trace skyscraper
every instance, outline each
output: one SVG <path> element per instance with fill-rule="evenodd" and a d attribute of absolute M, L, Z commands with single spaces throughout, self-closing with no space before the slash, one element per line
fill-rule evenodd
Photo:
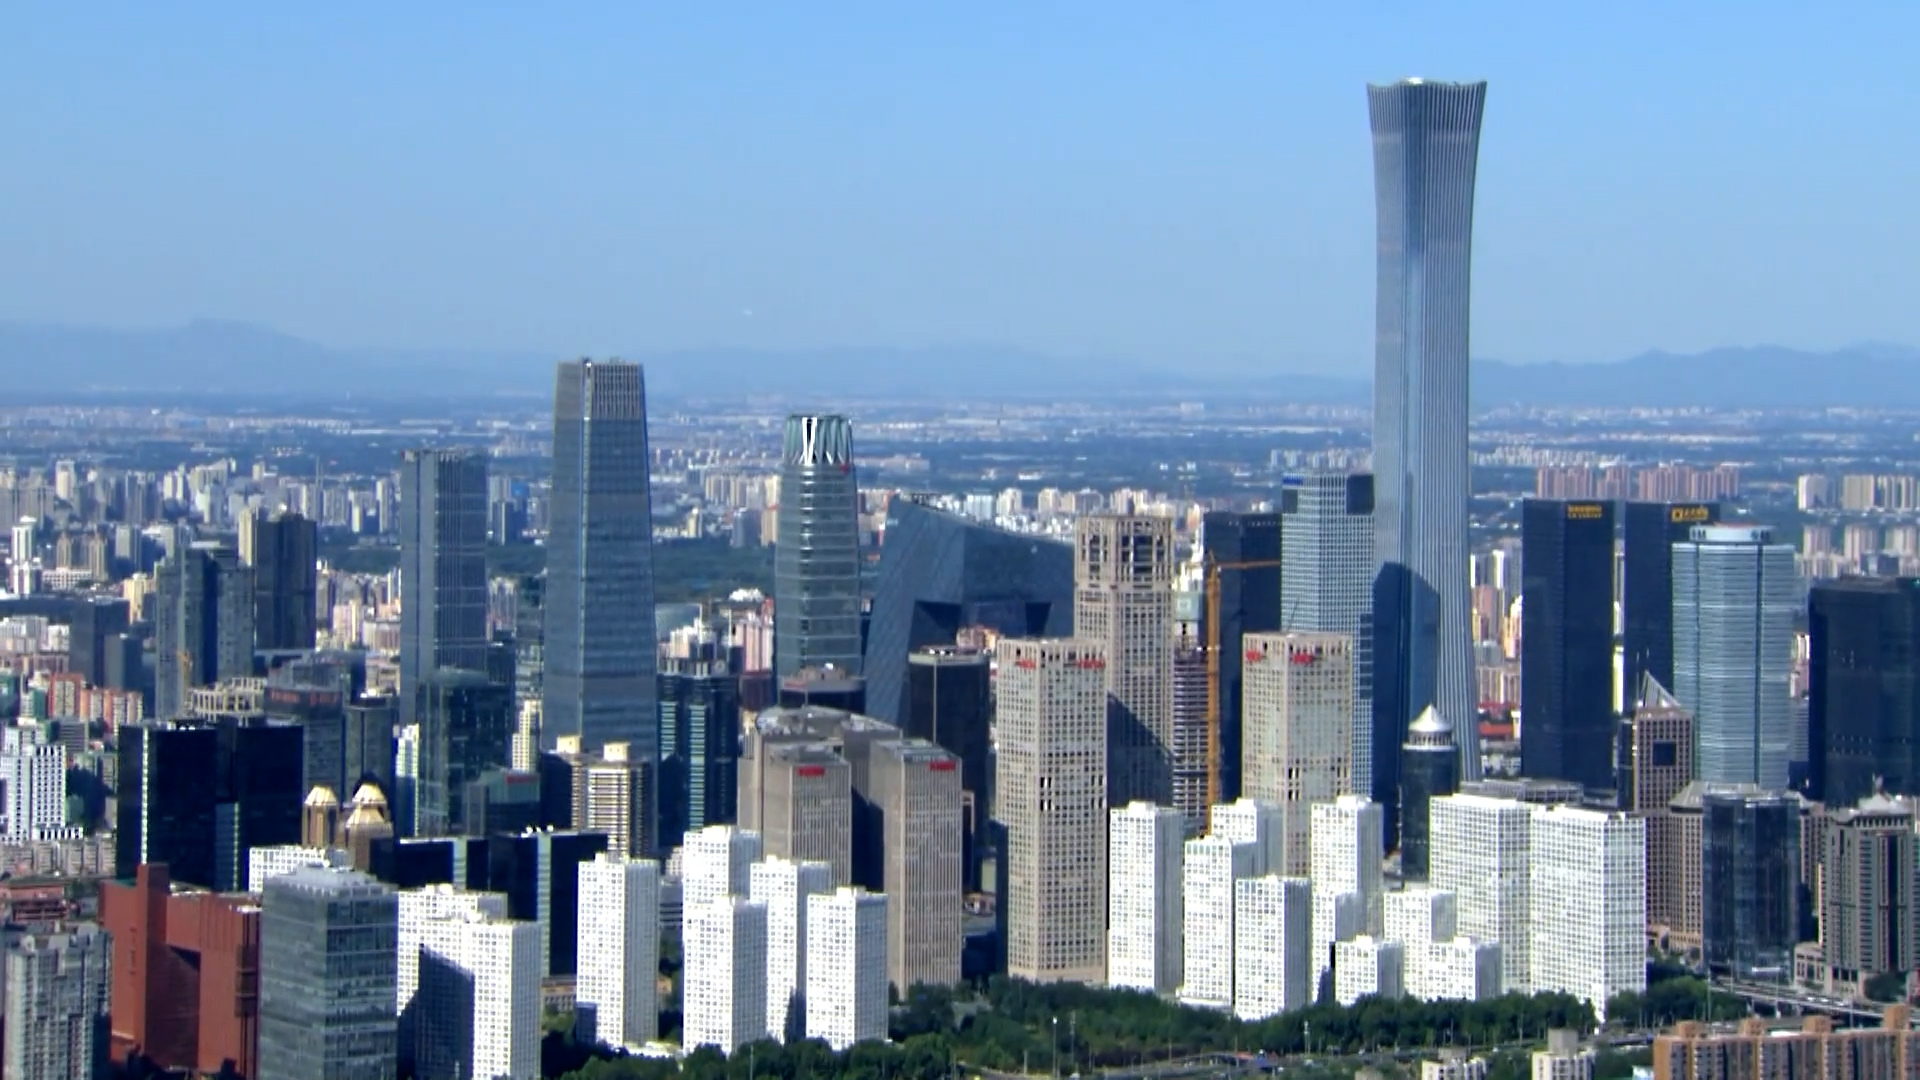
<path fill-rule="evenodd" d="M 806 668 L 833 668 L 852 676 L 862 673 L 860 566 L 857 481 L 854 466 L 851 425 L 845 416 L 788 416 L 783 449 L 775 558 L 775 645 L 777 677 L 786 678 Z"/>
<path fill-rule="evenodd" d="M 1709 970 L 1748 980 L 1788 981 L 1794 974 L 1794 951 L 1799 939 L 1799 883 L 1801 875 L 1801 820 L 1799 796 L 1784 792 L 1766 792 L 1745 788 L 1709 788 L 1702 796 L 1703 872 L 1703 949 Z"/>
<path fill-rule="evenodd" d="M 1119 806 L 1137 800 L 1169 804 L 1172 793 L 1173 650 L 1173 535 L 1171 519 L 1151 516 L 1103 514 L 1080 518 L 1076 524 L 1074 629 L 1076 639 L 1099 644 L 1105 659 L 1104 672 L 1108 692 L 1107 779 L 1108 804 Z"/>
<path fill-rule="evenodd" d="M 1303 878 L 1309 873 L 1312 805 L 1353 793 L 1350 767 L 1353 671 L 1350 639 L 1337 633 L 1261 633 L 1244 637 L 1245 705 L 1242 780 L 1243 796 L 1277 803 L 1283 814 L 1280 863 L 1261 872 Z"/>
<path fill-rule="evenodd" d="M 1402 745 L 1400 847 L 1403 878 L 1409 881 L 1425 881 L 1430 873 L 1432 851 L 1431 812 L 1432 802 L 1457 792 L 1459 763 L 1451 725 L 1430 705 L 1409 729 L 1406 743 Z"/>
<path fill-rule="evenodd" d="M 1643 994 L 1646 988 L 1645 821 L 1622 813 L 1597 811 L 1568 806 L 1532 807 L 1529 835 L 1530 865 L 1528 885 L 1529 937 L 1528 943 L 1529 983 L 1532 993 L 1561 992 L 1585 1001 L 1603 1018 L 1608 1001 L 1625 990 Z"/>
<path fill-rule="evenodd" d="M 454 450 L 409 450 L 402 455 L 400 504 L 401 592 L 400 712 L 402 725 L 415 722 L 419 681 L 427 674 L 444 667 L 485 672 L 489 642 L 486 558 L 487 458 L 480 453 Z"/>
<path fill-rule="evenodd" d="M 888 1025 L 887 896 L 845 886 L 832 893 L 811 896 L 806 899 L 809 910 L 806 930 L 805 1033 L 808 1038 L 821 1040 L 838 1053 L 859 1042 L 887 1039 Z"/>
<path fill-rule="evenodd" d="M 888 977 L 903 999 L 916 984 L 950 986 L 960 982 L 964 932 L 962 765 L 953 754 L 925 740 L 908 738 L 875 743 L 868 768 L 867 795 L 880 824 L 883 871 L 881 884 L 887 896 Z"/>
<path fill-rule="evenodd" d="M 1107 867 L 1107 664 L 1099 644 L 1075 639 L 1001 640 L 996 648 L 1000 669 L 996 699 L 996 730 L 999 743 L 996 814 L 1001 831 L 1002 921 L 1009 976 L 1040 982 L 1071 981 L 1096 984 L 1104 980 Z"/>
<path fill-rule="evenodd" d="M 1468 574 L 1468 507 L 1471 491 L 1468 450 L 1469 312 L 1472 224 L 1477 152 L 1487 84 L 1410 80 L 1367 88 L 1374 149 L 1378 244 L 1373 437 L 1375 484 L 1373 747 L 1383 748 L 1372 763 L 1374 798 L 1387 810 L 1387 829 L 1394 832 L 1399 785 L 1397 749 L 1414 717 L 1430 704 L 1456 724 L 1464 779 L 1480 777 Z"/>
<path fill-rule="evenodd" d="M 1135 803 L 1110 810 L 1109 837 L 1109 903 L 1107 939 L 1107 986 L 1169 995 L 1178 990 L 1183 974 L 1183 886 L 1184 820 L 1178 809 Z"/>
<path fill-rule="evenodd" d="M 1073 548 L 1052 539 L 1010 532 L 929 506 L 924 497 L 902 493 L 889 501 L 875 584 L 864 668 L 867 708 L 874 716 L 908 728 L 916 677 L 909 656 L 924 648 L 953 647 L 960 630 L 981 626 L 1011 637 L 1065 636 L 1072 632 Z M 973 759 L 945 736 L 910 731 L 945 745 L 972 765 Z"/>
<path fill-rule="evenodd" d="M 1673 544 L 1674 695 L 1695 713 L 1697 778 L 1714 784 L 1752 783 L 1774 791 L 1788 786 L 1793 628 L 1801 597 L 1793 546 L 1772 543 L 1769 529 L 1703 525 L 1694 529 L 1690 540 Z"/>
<path fill-rule="evenodd" d="M 1692 527 L 1714 521 L 1718 516 L 1718 505 L 1693 503 L 1628 502 L 1623 509 L 1621 580 L 1623 664 L 1623 710 L 1631 711 L 1636 705 L 1633 696 L 1644 674 L 1651 674 L 1664 687 L 1674 686 L 1673 651 L 1673 544 L 1689 539 Z"/>
<path fill-rule="evenodd" d="M 410 834 L 423 837 L 465 834 L 465 786 L 490 770 L 507 766 L 514 723 L 511 688 L 493 683 L 480 673 L 445 668 L 422 674 L 417 689 L 416 717 L 420 726 L 420 751 Z"/>
<path fill-rule="evenodd" d="M 627 742 L 633 759 L 655 770 L 660 756 L 656 703 L 656 658 L 649 442 L 643 373 L 639 364 L 583 360 L 558 364 L 554 408 L 554 458 L 543 623 L 542 746 L 554 747 L 561 736 L 578 735 L 585 750 L 595 753 L 608 743 Z M 645 808 L 651 837 L 655 810 Z"/>
<path fill-rule="evenodd" d="M 661 757 L 658 808 L 659 845 L 664 851 L 681 845 L 685 835 L 711 825 L 732 822 L 738 800 L 741 717 L 738 677 L 728 671 L 723 660 L 669 660 L 657 679 L 659 689 Z"/>
<path fill-rule="evenodd" d="M 767 1037 L 767 990 L 768 930 L 766 906 L 737 895 L 725 895 L 697 907 L 688 906 L 684 916 L 683 1047 L 711 1046 L 729 1055 L 742 1046 Z"/>
<path fill-rule="evenodd" d="M 4 943 L 3 996 L 4 1040 L 0 1042 L 0 1076 L 8 1080 L 35 1080 L 58 1077 L 85 1080 L 106 1075 L 110 1058 L 108 1042 L 109 1030 L 110 950 L 108 934 L 95 925 L 83 924 L 68 931 L 43 934 L 8 930 Z"/>
<path fill-rule="evenodd" d="M 306 867 L 268 879 L 261 905 L 259 1020 L 260 1076 L 298 1080 L 383 1080 L 396 1074 L 397 1014 L 398 901 L 394 890 L 355 871 Z"/>
<path fill-rule="evenodd" d="M 658 1037 L 657 997 L 660 875 L 657 862 L 601 853 L 593 861 L 579 864 L 579 937 L 581 945 L 576 997 L 578 1014 L 588 1022 L 588 1036 L 603 1046 L 636 1048 Z"/>
<path fill-rule="evenodd" d="M 1219 802 L 1231 801 L 1244 793 L 1241 766 L 1244 760 L 1242 723 L 1244 703 L 1241 645 L 1244 635 L 1282 630 L 1282 531 L 1280 514 L 1208 511 L 1202 519 L 1202 543 L 1217 579 L 1219 640 L 1217 706 L 1219 710 L 1220 749 L 1218 788 L 1210 793 Z M 1205 648 L 1193 648 L 1186 656 L 1204 673 Z M 1199 798 L 1202 821 L 1209 793 L 1203 790 Z M 1204 636 L 1191 644 L 1205 646 Z"/>
<path fill-rule="evenodd" d="M 157 718 L 174 719 L 184 715 L 189 688 L 251 675 L 255 635 L 253 571 L 242 564 L 236 551 L 215 542 L 199 542 L 176 553 L 158 568 L 155 612 L 155 701 Z"/>
<path fill-rule="evenodd" d="M 172 723 L 153 721 L 124 725 L 119 732 L 115 849 L 116 877 L 131 878 L 142 863 L 168 863 L 173 880 L 222 891 L 240 890 L 247 882 L 247 852 L 256 847 L 295 844 L 301 839 L 303 750 L 301 727 L 275 723 Z"/>
<path fill-rule="evenodd" d="M 255 647 L 261 650 L 309 650 L 315 647 L 317 623 L 317 527 L 314 521 L 291 511 L 273 514 L 258 510 L 240 518 L 239 551 L 241 561 L 253 570 Z"/>
<path fill-rule="evenodd" d="M 1614 790 L 1613 748 L 1617 725 L 1613 718 L 1613 603 L 1614 527 L 1612 502 L 1529 499 L 1523 505 L 1521 712 L 1523 718 L 1522 773 L 1528 777 L 1576 781 L 1591 790 Z"/>
<path fill-rule="evenodd" d="M 1876 777 L 1888 793 L 1920 796 L 1920 579 L 1845 578 L 1813 586 L 1809 599 L 1810 656 L 1809 747 L 1811 758 L 1808 797 L 1835 805 L 1850 805 L 1873 793 Z"/>
<path fill-rule="evenodd" d="M 1374 476 L 1369 473 L 1322 472 L 1283 476 L 1281 498 L 1281 575 L 1282 597 L 1281 628 L 1291 631 L 1346 634 L 1352 642 L 1354 693 L 1350 761 L 1353 792 L 1372 793 L 1373 639 L 1371 607 L 1374 572 Z"/>

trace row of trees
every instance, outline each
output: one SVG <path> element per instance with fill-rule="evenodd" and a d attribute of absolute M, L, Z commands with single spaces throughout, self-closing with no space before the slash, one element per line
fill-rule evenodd
<path fill-rule="evenodd" d="M 865 1044 L 838 1056 L 819 1043 L 761 1043 L 726 1058 L 709 1050 L 696 1051 L 681 1062 L 601 1058 L 556 1036 L 549 1040 L 548 1075 L 593 1080 L 806 1080 L 939 1080 L 970 1071 L 1070 1073 L 1144 1065 L 1209 1053 L 1335 1056 L 1451 1045 L 1469 1047 L 1541 1041 L 1552 1028 L 1593 1029 L 1595 1020 L 1592 1008 L 1564 994 L 1513 995 L 1482 1002 L 1426 1002 L 1404 999 L 1368 999 L 1348 1008 L 1326 1003 L 1259 1022 L 1242 1022 L 1222 1013 L 1183 1007 L 1149 994 L 1065 984 L 1039 985 L 995 977 L 981 987 L 917 988 L 895 1009 L 888 1044 Z"/>

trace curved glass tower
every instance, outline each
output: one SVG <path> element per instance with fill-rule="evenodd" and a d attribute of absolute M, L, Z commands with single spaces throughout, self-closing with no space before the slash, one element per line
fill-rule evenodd
<path fill-rule="evenodd" d="M 1477 704 L 1470 633 L 1468 531 L 1469 309 L 1472 217 L 1477 154 L 1486 84 L 1412 80 L 1368 87 L 1375 170 L 1378 257 L 1373 465 L 1375 476 L 1374 690 L 1373 747 L 1401 748 L 1412 720 L 1429 706 L 1458 721 L 1455 731 L 1463 779 L 1478 779 Z M 1401 764 L 1391 752 L 1373 760 L 1373 794 L 1396 822 Z"/>
<path fill-rule="evenodd" d="M 851 425 L 845 416 L 793 416 L 786 419 L 775 556 L 775 632 L 776 674 L 783 679 L 805 668 L 834 668 L 851 675 L 861 675 L 861 592 L 857 485 L 852 448 Z"/>

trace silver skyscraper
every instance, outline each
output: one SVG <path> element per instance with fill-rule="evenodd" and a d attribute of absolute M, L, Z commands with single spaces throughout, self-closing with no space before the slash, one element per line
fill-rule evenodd
<path fill-rule="evenodd" d="M 862 674 L 861 597 L 857 480 L 854 468 L 850 422 L 843 416 L 794 416 L 787 418 L 781 471 L 775 564 L 775 643 L 777 676 L 784 678 L 807 668 L 833 667 L 851 676 Z"/>
<path fill-rule="evenodd" d="M 1351 721 L 1351 792 L 1372 795 L 1372 637 L 1370 608 L 1375 570 L 1373 552 L 1373 478 L 1370 474 L 1321 471 L 1282 477 L 1281 630 L 1291 632 L 1312 632 L 1345 634 L 1352 642 L 1354 712 Z"/>
<path fill-rule="evenodd" d="M 643 370 L 629 362 L 581 360 L 557 365 L 554 421 L 554 455 L 543 626 L 542 744 L 552 749 L 560 736 L 581 736 L 585 750 L 596 751 L 611 743 L 627 743 L 629 755 L 654 774 L 659 758 L 655 673 L 654 589 L 650 497 L 650 458 Z"/>
<path fill-rule="evenodd" d="M 1399 787 L 1398 752 L 1411 721 L 1430 704 L 1455 722 L 1464 779 L 1478 778 L 1477 702 L 1472 655 L 1468 550 L 1469 289 L 1475 171 L 1486 84 L 1409 81 L 1367 88 L 1374 148 L 1378 253 L 1373 467 L 1375 475 L 1374 691 L 1373 788 L 1375 800 L 1396 807 Z"/>
<path fill-rule="evenodd" d="M 1774 790 L 1788 787 L 1788 772 L 1794 619 L 1804 605 L 1792 545 L 1773 543 L 1766 528 L 1697 525 L 1688 541 L 1673 543 L 1672 593 L 1675 697 L 1695 714 L 1696 778 L 1714 783 L 1751 784 Z"/>

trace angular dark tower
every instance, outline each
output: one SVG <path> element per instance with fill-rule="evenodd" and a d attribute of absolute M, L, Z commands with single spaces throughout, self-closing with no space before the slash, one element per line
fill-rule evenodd
<path fill-rule="evenodd" d="M 657 707 L 650 461 L 644 380 L 641 366 L 630 362 L 582 360 L 557 364 L 554 416 L 554 458 L 546 579 L 542 601 L 542 747 L 553 750 L 561 736 L 580 736 L 585 751 L 596 752 L 609 743 L 628 743 L 630 755 L 657 773 L 660 752 Z"/>
<path fill-rule="evenodd" d="M 1622 708 L 1630 713 L 1635 706 L 1633 691 L 1642 685 L 1642 675 L 1650 674 L 1663 686 L 1674 686 L 1672 590 L 1673 543 L 1689 540 L 1692 527 L 1718 520 L 1718 504 L 1702 503 L 1627 502 L 1623 510 L 1621 575 L 1623 686 L 1627 692 Z"/>
<path fill-rule="evenodd" d="M 1591 791 L 1617 790 L 1614 763 L 1616 728 L 1612 707 L 1614 521 L 1612 502 L 1527 499 L 1522 512 L 1522 776 L 1574 781 Z"/>
<path fill-rule="evenodd" d="M 1429 806 L 1432 800 L 1454 794 L 1459 788 L 1459 760 L 1451 725 L 1430 705 L 1411 726 L 1402 748 L 1400 842 L 1401 869 L 1403 878 L 1409 881 L 1427 881 L 1431 855 Z"/>
<path fill-rule="evenodd" d="M 1468 574 L 1468 503 L 1471 492 L 1468 440 L 1470 266 L 1475 177 L 1486 82 L 1448 83 L 1410 79 L 1367 88 L 1374 152 L 1378 239 L 1373 440 L 1375 534 L 1373 747 L 1401 747 L 1411 720 L 1430 705 L 1462 726 L 1456 735 L 1464 779 L 1480 776 Z M 1399 763 L 1390 752 L 1373 755 L 1373 797 L 1384 805 L 1391 836 L 1400 786 Z"/>
<path fill-rule="evenodd" d="M 1203 516 L 1202 537 L 1207 559 L 1218 568 L 1220 641 L 1219 670 L 1220 773 L 1218 796 L 1220 803 L 1237 799 L 1241 793 L 1242 723 L 1244 708 L 1242 639 L 1247 634 L 1282 630 L 1282 531 L 1280 514 L 1209 511 Z"/>
<path fill-rule="evenodd" d="M 1850 578 L 1814 585 L 1809 596 L 1810 664 L 1809 738 L 1810 760 L 1808 797 L 1836 806 L 1851 806 L 1875 792 L 1878 780 L 1889 795 L 1920 795 L 1920 578 Z"/>
<path fill-rule="evenodd" d="M 787 678 L 806 668 L 833 668 L 845 675 L 862 675 L 861 591 L 857 485 L 849 420 L 839 415 L 810 416 L 794 415 L 787 418 L 783 448 L 775 562 L 775 631 L 776 677 Z"/>
<path fill-rule="evenodd" d="M 262 509 L 240 519 L 240 559 L 254 571 L 255 648 L 262 651 L 309 650 L 315 647 L 317 624 L 317 523 L 291 511 L 272 515 Z"/>

